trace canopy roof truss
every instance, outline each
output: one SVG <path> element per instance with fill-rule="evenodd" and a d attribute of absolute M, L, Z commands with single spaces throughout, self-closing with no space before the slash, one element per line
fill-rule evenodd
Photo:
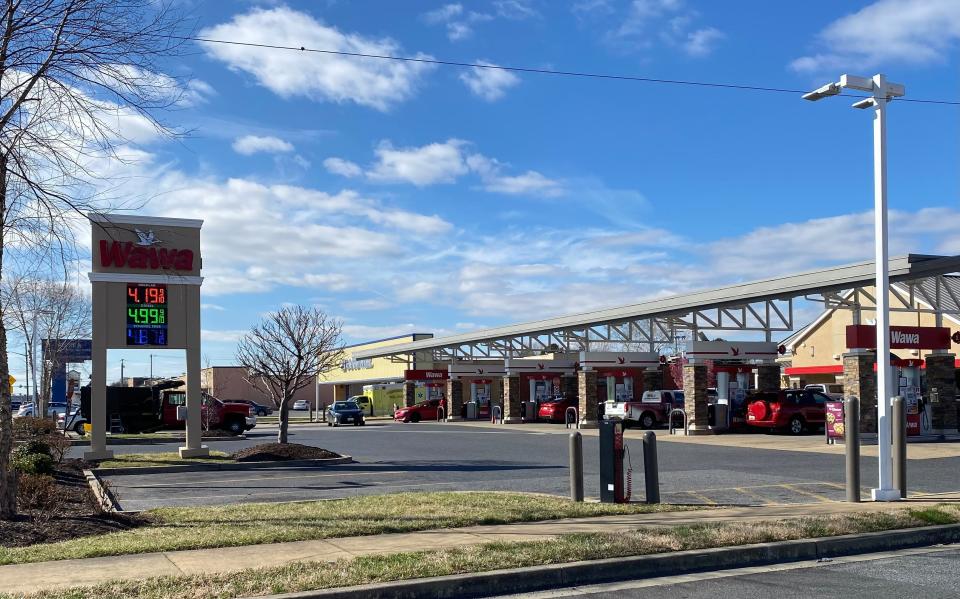
<path fill-rule="evenodd" d="M 353 358 L 389 357 L 393 360 L 412 353 L 438 361 L 498 359 L 555 353 L 610 350 L 653 351 L 675 346 L 679 340 L 701 338 L 707 331 L 754 331 L 763 333 L 765 341 L 773 341 L 773 334 L 795 331 L 794 299 L 800 298 L 823 303 L 827 307 L 858 311 L 874 304 L 872 294 L 874 263 L 865 262 L 702 291 L 626 306 L 384 347 L 358 352 Z M 909 255 L 890 259 L 891 292 L 897 300 L 890 310 L 960 315 L 960 277 L 944 275 L 960 271 L 960 256 Z"/>

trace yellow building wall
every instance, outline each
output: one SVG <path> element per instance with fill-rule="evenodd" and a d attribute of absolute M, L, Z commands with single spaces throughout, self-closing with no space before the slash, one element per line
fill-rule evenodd
<path fill-rule="evenodd" d="M 376 382 L 403 378 L 405 370 L 415 368 L 409 361 L 395 362 L 388 358 L 374 358 L 359 364 L 355 362 L 348 369 L 338 368 L 320 377 L 320 384 L 329 384 L 342 382 L 358 383 L 362 381 Z M 350 366 L 354 353 L 366 350 L 407 343 L 427 338 L 423 335 L 410 335 L 367 343 L 346 348 L 345 353 L 344 363 Z M 429 353 L 416 359 L 416 369 L 429 369 L 434 366 L 429 360 Z"/>
<path fill-rule="evenodd" d="M 852 311 L 845 309 L 838 309 L 833 311 L 818 326 L 794 346 L 791 361 L 792 367 L 806 367 L 831 365 L 842 366 L 842 355 L 850 350 L 846 347 L 846 327 L 852 324 Z M 910 312 L 890 312 L 890 325 L 935 327 L 935 315 L 930 313 Z M 871 302 L 861 296 L 861 324 L 869 324 L 875 317 L 875 311 Z M 921 350 L 898 349 L 891 352 L 902 358 L 925 358 L 931 351 Z M 960 330 L 960 324 L 945 315 L 942 324 L 953 331 Z M 824 379 L 829 379 L 834 375 L 813 375 L 805 377 L 808 382 L 825 382 Z M 907 307 L 891 293 L 889 301 L 891 308 Z M 951 342 L 950 354 L 960 355 L 960 346 Z M 873 289 L 868 287 L 867 292 L 873 295 Z M 790 375 L 794 378 L 798 375 Z"/>

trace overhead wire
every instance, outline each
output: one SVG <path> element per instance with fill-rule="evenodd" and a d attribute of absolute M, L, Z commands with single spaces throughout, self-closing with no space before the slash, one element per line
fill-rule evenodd
<path fill-rule="evenodd" d="M 367 53 L 262 43 L 237 41 L 203 37 L 166 35 L 165 37 L 185 41 L 241 46 L 265 49 L 292 51 L 358 58 L 363 58 L 466 68 L 486 69 L 522 73 L 572 77 L 700 87 L 778 93 L 803 94 L 810 90 L 718 82 L 659 78 L 628 75 L 564 70 L 534 67 L 501 65 L 430 58 Z M 905 98 L 888 98 L 892 101 L 960 106 L 960 101 L 946 100 Z M 867 95 L 840 93 L 840 97 L 867 98 L 872 97 Z"/>

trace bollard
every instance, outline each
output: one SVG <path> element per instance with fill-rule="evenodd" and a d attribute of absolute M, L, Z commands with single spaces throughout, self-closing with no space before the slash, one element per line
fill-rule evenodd
<path fill-rule="evenodd" d="M 855 397 L 850 397 L 845 400 L 844 413 L 844 430 L 846 477 L 846 501 L 851 502 L 860 502 L 860 435 L 859 428 L 860 422 L 859 405 L 859 399 Z"/>
<path fill-rule="evenodd" d="M 658 465 L 656 442 L 656 434 L 652 431 L 645 431 L 642 438 L 645 484 L 646 504 L 656 504 L 660 503 Z"/>
<path fill-rule="evenodd" d="M 893 476 L 893 487 L 899 489 L 901 498 L 907 498 L 906 465 L 907 450 L 906 445 L 906 415 L 904 397 L 897 396 L 892 399 L 892 440 Z"/>
<path fill-rule="evenodd" d="M 584 498 L 583 455 L 582 436 L 580 432 L 572 432 L 569 438 L 569 459 L 570 481 L 570 490 L 571 500 L 575 502 L 582 502 Z"/>

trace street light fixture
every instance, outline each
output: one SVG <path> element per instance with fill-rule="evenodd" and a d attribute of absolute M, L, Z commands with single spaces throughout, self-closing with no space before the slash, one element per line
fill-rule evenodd
<path fill-rule="evenodd" d="M 903 96 L 905 91 L 904 85 L 888 82 L 882 73 L 870 78 L 854 76 L 844 74 L 838 83 L 831 83 L 803 96 L 806 100 L 815 101 L 838 94 L 845 88 L 869 92 L 871 96 L 858 101 L 852 107 L 860 109 L 874 108 L 874 132 L 875 256 L 876 276 L 875 280 L 877 355 L 877 386 L 879 470 L 879 488 L 872 489 L 872 498 L 876 501 L 893 501 L 901 499 L 900 490 L 892 487 L 892 459 L 890 415 L 891 409 L 892 369 L 890 364 L 888 242 L 886 145 L 886 110 L 889 99 Z"/>

